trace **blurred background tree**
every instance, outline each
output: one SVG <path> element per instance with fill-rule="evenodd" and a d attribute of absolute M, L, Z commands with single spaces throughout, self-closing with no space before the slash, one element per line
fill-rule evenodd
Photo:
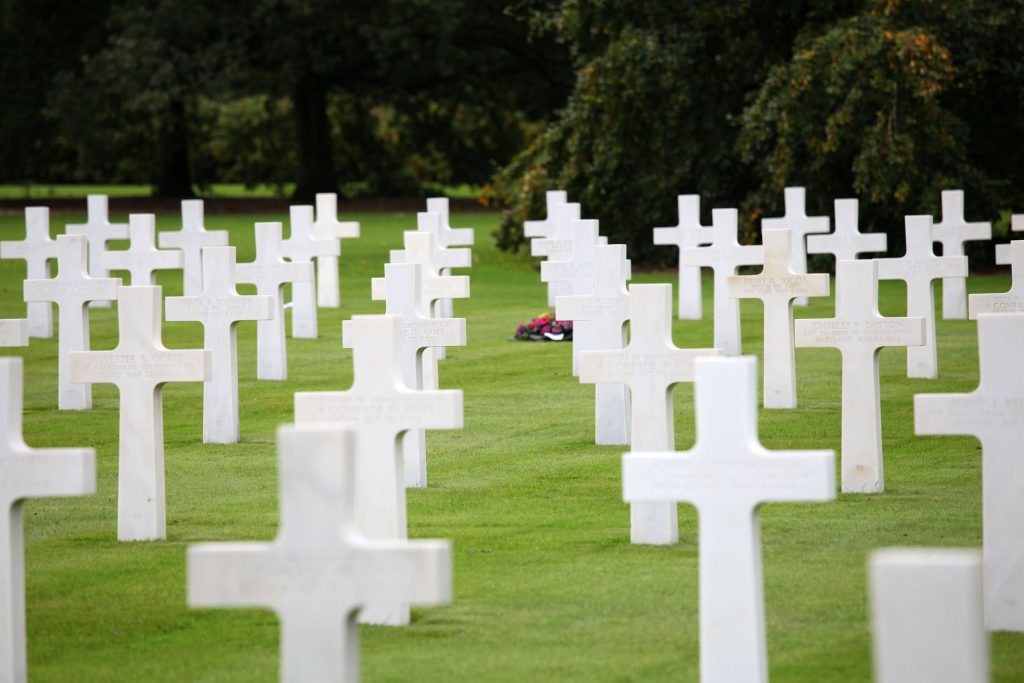
<path fill-rule="evenodd" d="M 626 241 L 636 262 L 666 262 L 676 254 L 651 245 L 651 227 L 675 224 L 675 194 L 700 193 L 707 219 L 713 206 L 740 206 L 747 240 L 753 239 L 759 217 L 779 214 L 785 185 L 806 185 L 812 213 L 831 213 L 832 198 L 859 196 L 864 227 L 888 232 L 901 244 L 903 214 L 937 211 L 940 189 L 966 188 L 971 218 L 992 218 L 1024 204 L 1024 117 L 1019 116 L 1024 98 L 1024 4 L 1019 0 L 691 0 L 388 0 L 349 4 L 334 0 L 230 0 L 199 4 L 180 0 L 8 0 L 0 17 L 0 78 L 5 87 L 0 122 L 0 183 L 104 182 L 149 183 L 162 196 L 186 196 L 217 181 L 291 188 L 295 199 L 307 202 L 315 192 L 338 190 L 345 195 L 418 196 L 454 185 L 482 187 L 482 199 L 507 210 L 496 239 L 506 249 L 521 245 L 523 218 L 542 215 L 544 190 L 565 188 L 613 241 Z"/>

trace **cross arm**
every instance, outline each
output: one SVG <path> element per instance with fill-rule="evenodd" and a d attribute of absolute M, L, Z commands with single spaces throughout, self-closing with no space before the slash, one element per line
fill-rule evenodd
<path fill-rule="evenodd" d="M 377 396 L 357 395 L 350 391 L 324 392 L 296 392 L 294 400 L 295 419 L 297 423 L 338 423 L 356 426 L 395 425 L 396 432 L 408 429 L 460 429 L 463 425 L 463 395 L 461 390 L 426 390 L 422 391 L 397 391 Z"/>
<path fill-rule="evenodd" d="M 27 319 L 0 319 L 0 347 L 21 347 L 29 345 L 28 327 L 28 323 Z"/>
<path fill-rule="evenodd" d="M 275 608 L 281 597 L 283 576 L 272 577 L 274 566 L 272 544 L 247 542 L 231 543 L 198 543 L 189 547 L 187 553 L 188 604 L 192 607 L 238 607 Z M 279 580 L 259 580 L 262 573 Z M 266 567 L 266 571 L 260 571 L 262 565 Z"/>
<path fill-rule="evenodd" d="M 26 449 L 25 454 L 9 457 L 6 463 L 0 461 L 0 473 L 5 480 L 13 480 L 19 483 L 18 498 L 86 495 L 95 493 L 96 487 L 95 464 L 95 454 L 92 448 L 68 448 L 66 449 Z"/>
<path fill-rule="evenodd" d="M 355 553 L 360 572 L 357 594 L 361 603 L 388 601 L 400 601 L 423 605 L 443 604 L 452 601 L 452 568 L 451 545 L 448 541 L 436 540 L 398 541 L 394 542 L 360 539 Z"/>
<path fill-rule="evenodd" d="M 421 348 L 433 347 L 462 346 L 466 345 L 466 322 L 464 318 L 439 318 L 416 321 L 402 321 L 402 335 L 405 343 Z"/>
<path fill-rule="evenodd" d="M 984 427 L 995 424 L 999 418 L 995 411 L 989 411 L 973 393 L 964 394 L 918 394 L 914 396 L 914 427 L 916 435 L 968 435 L 979 436 Z"/>

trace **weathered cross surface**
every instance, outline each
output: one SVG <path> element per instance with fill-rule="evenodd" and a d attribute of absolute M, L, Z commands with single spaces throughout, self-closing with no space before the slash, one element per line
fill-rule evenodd
<path fill-rule="evenodd" d="M 707 246 L 689 247 L 680 250 L 680 260 L 683 265 L 711 267 L 714 273 L 714 345 L 726 355 L 739 355 L 741 351 L 740 312 L 738 300 L 728 296 L 727 287 L 728 278 L 735 275 L 741 265 L 763 265 L 763 250 L 761 246 L 741 246 L 738 241 L 738 217 L 736 209 L 715 209 L 712 213 L 711 244 Z"/>
<path fill-rule="evenodd" d="M 877 309 L 877 283 L 876 262 L 872 260 L 839 261 L 836 278 L 837 302 L 841 301 L 833 319 L 799 319 L 795 321 L 795 341 L 797 347 L 832 347 L 840 350 L 842 365 L 841 470 L 842 492 L 871 493 L 884 491 L 878 355 L 881 348 L 892 346 L 910 346 L 923 344 L 925 321 L 918 317 L 889 318 L 881 316 Z"/>
<path fill-rule="evenodd" d="M 802 187 L 785 187 L 784 192 L 784 216 L 777 218 L 763 218 L 761 223 L 762 229 L 789 228 L 792 241 L 791 260 L 792 271 L 799 274 L 807 273 L 807 240 L 809 235 L 817 233 L 828 233 L 830 228 L 830 220 L 828 216 L 806 216 L 806 190 Z M 793 303 L 798 306 L 808 305 L 807 297 L 800 297 Z"/>
<path fill-rule="evenodd" d="M 295 393 L 295 420 L 298 425 L 324 423 L 344 428 L 353 433 L 355 460 L 354 523 L 362 536 L 369 539 L 395 541 L 407 538 L 406 502 L 403 466 L 397 440 L 409 429 L 460 429 L 463 424 L 463 394 L 457 390 L 432 391 L 417 390 L 402 379 L 402 323 L 397 317 L 384 315 L 362 316 L 343 322 L 344 347 L 353 349 L 353 382 L 350 389 L 343 391 L 299 392 Z M 388 602 L 366 606 L 359 615 L 363 623 L 398 625 L 409 624 L 409 604 Z"/>
<path fill-rule="evenodd" d="M 112 301 L 117 299 L 120 278 L 92 278 L 87 271 L 87 239 L 80 235 L 60 235 L 56 240 L 58 248 L 57 259 L 58 273 L 53 279 L 29 279 L 24 282 L 24 294 L 26 301 L 56 303 L 59 317 L 58 336 L 58 407 L 62 410 L 82 410 L 92 408 L 91 387 L 87 384 L 73 384 L 70 378 L 70 353 L 89 350 L 90 345 L 88 304 L 95 301 Z"/>
<path fill-rule="evenodd" d="M 873 552 L 869 564 L 869 587 L 871 606 L 875 683 L 983 683 L 989 680 L 988 638 L 983 621 L 981 555 L 974 550 L 919 548 L 893 548 Z"/>
<path fill-rule="evenodd" d="M 674 449 L 674 425 L 671 388 L 677 383 L 693 381 L 694 362 L 698 357 L 721 354 L 719 349 L 679 349 L 672 342 L 672 289 L 670 284 L 634 285 L 629 287 L 631 319 L 628 344 L 624 350 L 586 351 L 580 356 L 580 382 L 585 383 L 627 385 L 630 391 L 631 411 L 630 437 L 632 451 L 661 451 Z M 631 542 L 638 544 L 672 544 L 678 541 L 677 506 L 666 498 L 656 501 L 635 502 L 631 507 Z"/>
<path fill-rule="evenodd" d="M 882 280 L 902 280 L 906 283 L 908 316 L 924 318 L 925 322 L 925 337 L 923 345 L 907 348 L 907 378 L 934 378 L 938 376 L 938 366 L 934 299 L 932 283 L 934 279 L 966 277 L 968 273 L 968 265 L 966 256 L 936 256 L 933 250 L 931 217 L 926 215 L 905 216 L 906 252 L 903 257 L 876 259 L 878 278 Z"/>
<path fill-rule="evenodd" d="M 181 205 L 182 222 L 180 231 L 161 231 L 158 236 L 159 247 L 178 249 L 183 253 L 183 295 L 188 296 L 198 295 L 202 288 L 202 250 L 207 247 L 226 246 L 230 243 L 228 232 L 224 230 L 206 230 L 204 224 L 204 206 L 202 200 L 182 200 Z"/>
<path fill-rule="evenodd" d="M 316 237 L 313 210 L 313 206 L 290 206 L 290 236 L 282 242 L 283 255 L 295 263 L 312 263 L 317 256 L 340 256 L 340 242 L 335 239 L 321 239 Z M 318 334 L 316 291 L 314 282 L 297 282 L 292 284 L 292 338 L 317 338 Z"/>
<path fill-rule="evenodd" d="M 1011 261 L 1011 248 L 1010 244 L 997 244 L 995 254 L 995 263 L 998 265 L 1009 265 Z M 1019 214 L 1011 216 L 1011 221 L 1010 230 L 1016 232 L 1024 232 L 1024 214 Z"/>
<path fill-rule="evenodd" d="M 737 298 L 757 298 L 763 302 L 763 355 L 764 373 L 763 400 L 765 408 L 795 408 L 797 404 L 795 357 L 793 338 L 793 302 L 797 297 L 828 296 L 830 292 L 830 279 L 828 274 L 798 274 L 792 268 L 790 254 L 792 241 L 788 229 L 763 229 L 762 236 L 764 255 L 764 267 L 758 275 L 730 276 L 727 281 L 728 295 Z"/>
<path fill-rule="evenodd" d="M 555 233 L 558 219 L 559 207 L 568 204 L 567 194 L 564 190 L 546 191 L 545 197 L 546 205 L 546 216 L 543 220 L 524 221 L 524 236 L 531 239 L 531 254 L 540 255 L 533 252 L 532 242 L 537 239 L 551 239 Z M 556 283 L 548 283 L 548 306 L 556 306 Z"/>
<path fill-rule="evenodd" d="M 1011 267 L 1011 287 L 1006 293 L 993 293 L 973 294 L 969 295 L 969 318 L 975 321 L 979 313 L 1024 313 L 1024 241 L 1020 240 L 1009 243 L 1010 253 L 1009 263 Z"/>
<path fill-rule="evenodd" d="M 468 267 L 470 259 L 469 249 L 438 249 L 436 233 L 430 230 L 404 231 L 403 237 L 405 249 L 391 251 L 391 263 L 415 263 L 420 265 L 421 283 L 420 290 L 422 310 L 431 317 L 444 318 L 437 304 L 445 299 L 466 298 L 470 297 L 470 279 L 466 276 L 452 276 L 439 274 L 444 270 L 453 267 Z M 437 389 L 437 360 L 446 358 L 445 347 L 425 349 L 422 360 L 423 382 L 422 388 Z M 387 300 L 387 278 L 372 278 L 371 283 L 371 299 L 376 300 Z M 436 222 L 438 214 L 419 213 L 418 222 Z"/>
<path fill-rule="evenodd" d="M 198 296 L 167 297 L 166 320 L 171 321 L 190 321 L 202 324 L 204 331 L 204 347 L 211 355 L 211 375 L 204 384 L 203 401 L 203 443 L 236 443 L 240 437 L 237 360 L 237 324 L 242 321 L 270 320 L 273 315 L 273 297 L 265 295 L 239 295 L 236 290 L 235 247 L 208 247 L 203 250 L 203 288 Z"/>
<path fill-rule="evenodd" d="M 575 296 L 584 295 L 594 291 L 597 276 L 594 265 L 595 250 L 598 246 L 598 220 L 582 220 L 573 222 L 572 240 L 573 251 L 566 260 L 548 260 L 541 263 L 541 282 L 563 282 L 562 293 L 556 299 L 556 303 L 565 296 Z M 577 325 L 574 320 L 572 351 L 572 372 L 574 376 L 579 375 L 579 351 L 595 349 L 595 331 L 589 321 L 581 319 Z"/>
<path fill-rule="evenodd" d="M 160 250 L 155 247 L 155 216 L 151 214 L 131 214 L 129 218 L 129 227 L 130 245 L 127 250 L 107 251 L 103 254 L 103 267 L 109 271 L 127 271 L 130 277 L 129 285 L 156 285 L 155 271 L 179 269 L 183 267 L 184 253 L 177 249 Z"/>
<path fill-rule="evenodd" d="M 416 263 L 390 263 L 385 265 L 385 296 L 386 314 L 396 316 L 402 320 L 401 376 L 406 386 L 417 389 L 437 389 L 436 383 L 429 386 L 424 378 L 425 366 L 429 360 L 425 353 L 426 348 L 444 346 L 460 346 L 466 343 L 466 320 L 461 318 L 432 318 L 422 293 L 423 267 Z M 427 486 L 425 436 L 422 429 L 410 429 L 402 436 L 402 449 L 405 472 L 405 486 L 422 488 Z M 450 276 L 439 276 L 442 280 Z"/>
<path fill-rule="evenodd" d="M 104 195 L 87 195 L 87 221 L 83 224 L 66 224 L 66 234 L 73 235 L 84 235 L 88 241 L 88 271 L 91 276 L 97 278 L 106 278 L 110 276 L 109 271 L 103 267 L 104 256 L 109 240 L 129 239 L 128 224 L 113 224 L 109 221 L 108 204 L 108 197 Z M 93 307 L 109 307 L 110 303 L 106 301 L 95 301 L 89 304 Z"/>
<path fill-rule="evenodd" d="M 697 508 L 699 523 L 700 664 L 702 682 L 767 682 L 767 663 L 758 507 L 763 503 L 825 501 L 835 499 L 835 457 L 833 451 L 768 451 L 758 442 L 756 358 L 702 358 L 695 361 L 696 443 L 689 452 L 633 452 L 623 455 L 623 498 L 630 503 L 663 501 L 688 502 Z"/>
<path fill-rule="evenodd" d="M 712 229 L 700 223 L 700 195 L 677 195 L 678 218 L 677 225 L 670 227 L 655 227 L 653 231 L 653 244 L 658 245 L 676 245 L 680 250 L 710 244 L 712 237 Z M 680 257 L 678 267 L 678 319 L 700 320 L 702 316 L 702 297 L 701 270 L 699 266 L 687 266 Z"/>
<path fill-rule="evenodd" d="M 417 541 L 364 539 L 353 518 L 353 471 L 356 461 L 351 434 L 333 425 L 280 427 L 278 437 L 281 521 L 277 537 L 270 543 L 202 543 L 189 547 L 187 565 L 189 606 L 197 608 L 270 608 L 281 621 L 281 680 L 290 683 L 320 683 L 355 682 L 359 677 L 358 610 L 367 605 L 402 602 L 427 605 L 449 603 L 452 594 L 451 547 L 448 541 L 422 540 Z"/>
<path fill-rule="evenodd" d="M 118 468 L 118 539 L 124 541 L 140 541 L 166 538 L 162 386 L 168 382 L 206 381 L 210 375 L 210 353 L 203 350 L 174 350 L 165 348 L 161 341 L 161 292 L 158 286 L 119 287 L 118 294 L 119 343 L 114 350 L 75 352 L 70 355 L 70 376 L 73 383 L 111 383 L 117 385 L 120 394 Z"/>
<path fill-rule="evenodd" d="M 626 343 L 625 323 L 630 319 L 630 296 L 626 284 L 629 277 L 625 245 L 594 245 L 593 266 L 596 281 L 594 287 L 586 294 L 558 297 L 556 317 L 560 320 L 572 320 L 576 331 L 584 321 L 590 331 L 584 347 L 581 339 L 574 334 L 573 350 L 622 350 Z M 628 388 L 623 384 L 602 384 L 595 385 L 595 442 L 599 445 L 624 445 L 629 443 L 630 402 Z"/>
<path fill-rule="evenodd" d="M 314 237 L 321 240 L 337 240 L 339 247 L 339 254 L 324 254 L 316 256 L 316 273 L 317 303 L 319 307 L 332 308 L 340 307 L 339 261 L 342 239 L 358 238 L 360 234 L 360 224 L 356 221 L 339 221 L 337 215 L 337 195 L 333 193 L 322 193 L 315 196 L 316 208 L 314 226 Z"/>
<path fill-rule="evenodd" d="M 21 347 L 29 345 L 29 327 L 27 319 L 0 319 L 0 347 Z"/>
<path fill-rule="evenodd" d="M 284 284 L 310 283 L 315 275 L 313 263 L 295 263 L 286 261 L 281 257 L 282 223 L 255 223 L 256 256 L 253 262 L 236 264 L 236 282 L 256 285 L 257 294 L 272 297 L 272 318 L 257 320 L 257 378 L 263 380 L 287 380 L 286 333 L 284 307 Z"/>
<path fill-rule="evenodd" d="M 965 257 L 964 241 L 991 240 L 991 222 L 969 222 L 965 220 L 964 195 L 963 190 L 944 190 L 941 194 L 942 220 L 932 225 L 931 236 L 934 241 L 941 243 L 943 256 Z M 943 277 L 942 286 L 942 310 L 944 319 L 967 319 L 966 272 L 964 275 Z"/>
<path fill-rule="evenodd" d="M 95 452 L 88 448 L 62 448 L 34 449 L 25 444 L 22 434 L 22 401 L 23 381 L 22 358 L 0 358 L 0 479 L 0 682 L 24 683 L 28 679 L 26 653 L 23 503 L 26 498 L 87 495 L 95 492 Z"/>
<path fill-rule="evenodd" d="M 989 630 L 1024 631 L 1024 549 L 1021 544 L 1024 534 L 1024 458 L 1020 449 L 1024 439 L 1024 358 L 1019 345 L 1024 336 L 1024 315 L 980 314 L 978 320 L 980 382 L 976 391 L 964 394 L 919 394 L 914 397 L 915 432 L 920 435 L 972 435 L 981 442 L 982 454 L 983 538 L 985 622 Z"/>
<path fill-rule="evenodd" d="M 21 240 L 8 240 L 0 241 L 0 258 L 25 260 L 26 265 L 26 279 L 44 280 L 51 278 L 50 261 L 57 258 L 57 243 L 50 236 L 48 207 L 25 207 L 25 238 Z M 27 304 L 28 336 L 39 338 L 51 338 L 53 334 L 53 322 L 51 305 L 47 302 L 31 302 Z"/>

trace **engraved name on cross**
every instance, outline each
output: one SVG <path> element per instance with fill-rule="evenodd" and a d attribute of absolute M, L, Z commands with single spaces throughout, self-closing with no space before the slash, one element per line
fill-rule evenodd
<path fill-rule="evenodd" d="M 1011 286 L 1007 292 L 1001 293 L 981 293 L 969 295 L 969 316 L 971 320 L 976 320 L 979 313 L 1024 313 L 1024 240 L 1018 240 L 1006 245 L 1010 248 Z"/>

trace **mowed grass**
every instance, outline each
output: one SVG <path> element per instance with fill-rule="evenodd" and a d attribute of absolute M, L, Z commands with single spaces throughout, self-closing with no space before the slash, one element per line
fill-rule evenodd
<path fill-rule="evenodd" d="M 465 429 L 428 433 L 429 489 L 409 491 L 409 537 L 452 539 L 456 599 L 448 606 L 416 609 L 409 628 L 361 627 L 362 669 L 365 681 L 549 681 L 698 680 L 698 554 L 693 507 L 680 505 L 680 543 L 672 547 L 630 546 L 627 506 L 621 501 L 620 448 L 593 445 L 593 389 L 571 377 L 569 345 L 510 342 L 515 326 L 545 309 L 545 290 L 529 257 L 495 252 L 489 234 L 498 222 L 497 214 L 456 214 L 454 224 L 476 226 L 471 300 L 456 302 L 456 314 L 467 317 L 468 346 L 450 350 L 440 369 L 442 387 L 464 390 Z M 319 340 L 289 340 L 289 381 L 255 381 L 255 322 L 239 325 L 242 443 L 222 447 L 201 444 L 201 385 L 172 383 L 164 389 L 168 540 L 154 543 L 116 542 L 117 392 L 112 385 L 96 385 L 92 411 L 56 411 L 56 340 L 33 340 L 29 348 L 9 351 L 25 357 L 25 437 L 35 447 L 90 446 L 97 450 L 98 492 L 90 497 L 32 500 L 25 505 L 29 658 L 32 681 L 274 681 L 278 675 L 278 621 L 270 611 L 189 609 L 186 604 L 185 550 L 199 541 L 272 539 L 278 524 L 275 428 L 292 420 L 294 391 L 348 388 L 351 380 L 351 353 L 341 347 L 341 318 L 384 309 L 370 298 L 370 278 L 382 274 L 388 250 L 401 245 L 401 231 L 415 226 L 414 215 L 361 214 L 363 237 L 344 242 L 342 264 L 343 309 L 321 311 Z M 879 495 L 842 495 L 830 503 L 765 505 L 761 513 L 768 647 L 772 678 L 777 681 L 867 681 L 872 671 L 865 566 L 871 549 L 893 545 L 979 547 L 981 540 L 981 454 L 977 440 L 965 437 L 915 437 L 911 399 L 916 392 L 971 391 L 977 384 L 975 323 L 939 321 L 940 380 L 906 380 L 903 349 L 881 352 L 881 383 L 886 459 L 886 493 Z M 760 412 L 761 441 L 771 449 L 839 448 L 840 367 L 838 350 L 798 350 L 799 409 Z M 996 634 L 991 641 L 994 679 L 1007 682 L 1024 680 L 1024 634 Z M 241 262 L 253 259 L 252 222 L 277 216 L 209 217 L 207 227 L 229 229 Z M 22 262 L 0 261 L 1 316 L 21 317 Z M 676 446 L 687 448 L 694 442 L 693 387 L 683 384 L 675 390 Z M 116 311 L 103 308 L 92 313 L 93 349 L 116 345 Z M 678 346 L 711 346 L 711 320 L 674 323 Z M 743 302 L 744 351 L 760 353 L 761 311 L 759 302 Z M 202 342 L 199 324 L 166 323 L 163 338 L 170 348 L 196 347 Z M 882 283 L 883 313 L 902 314 L 902 285 Z M 971 280 L 971 291 L 1003 291 L 1009 278 L 990 276 Z M 831 317 L 831 301 L 820 298 L 798 313 L 802 317 Z M 0 221 L 3 237 L 21 236 L 21 219 L 7 216 Z M 168 296 L 180 293 L 180 278 L 164 273 L 159 278 Z M 672 273 L 638 274 L 637 282 L 673 282 Z M 705 280 L 705 312 L 710 317 L 711 281 Z M 176 216 L 163 216 L 159 227 L 176 229 Z M 79 217 L 54 217 L 56 223 L 77 222 Z"/>

